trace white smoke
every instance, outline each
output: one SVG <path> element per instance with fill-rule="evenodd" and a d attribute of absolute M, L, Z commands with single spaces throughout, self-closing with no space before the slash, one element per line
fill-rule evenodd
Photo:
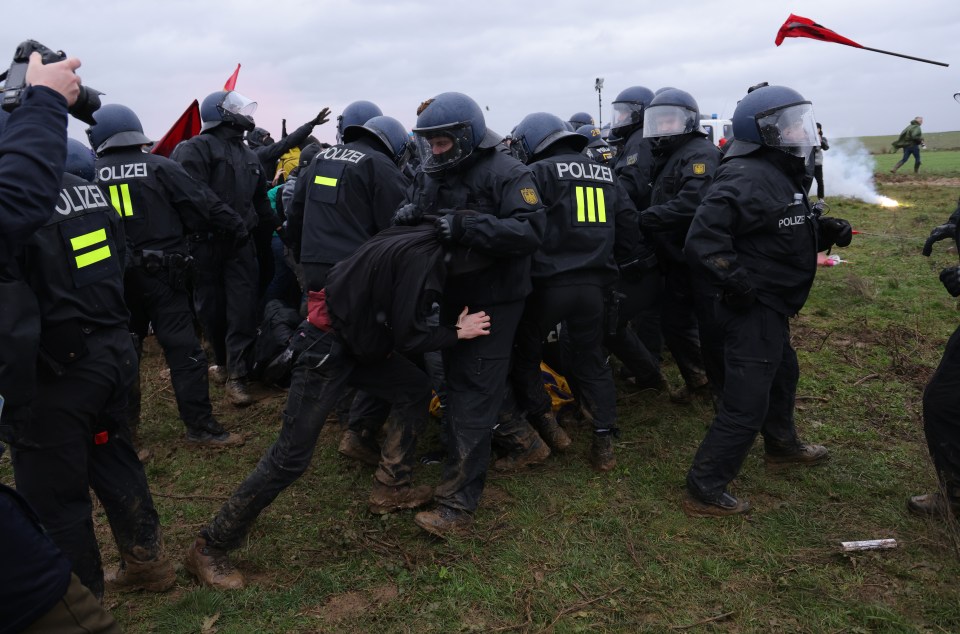
<path fill-rule="evenodd" d="M 829 150 L 823 152 L 823 164 L 825 196 L 828 200 L 832 197 L 847 197 L 856 198 L 865 202 L 885 206 L 896 206 L 896 202 L 877 193 L 874 181 L 875 162 L 872 156 L 861 142 L 855 139 L 847 139 L 831 144 Z M 812 190 L 815 195 L 816 187 L 815 181 Z"/>

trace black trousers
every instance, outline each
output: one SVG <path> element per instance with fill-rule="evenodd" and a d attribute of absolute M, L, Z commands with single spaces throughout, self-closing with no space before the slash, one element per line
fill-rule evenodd
<path fill-rule="evenodd" d="M 436 490 L 436 500 L 439 504 L 473 513 L 476 509 L 484 487 L 490 458 L 493 429 L 497 426 L 508 378 L 512 345 L 524 305 L 523 300 L 495 305 L 469 305 L 470 312 L 485 311 L 491 318 L 490 334 L 472 339 L 459 341 L 456 345 L 443 351 L 446 382 L 450 445 L 441 483 Z M 453 323 L 463 307 L 459 305 L 443 305 L 441 315 L 442 323 Z M 510 436 L 509 430 L 502 429 L 505 438 Z M 508 426 L 510 421 L 501 423 L 500 427 Z"/>
<path fill-rule="evenodd" d="M 724 381 L 721 406 L 697 452 L 687 476 L 687 487 L 694 495 L 707 498 L 722 492 L 738 473 L 758 433 L 763 434 L 766 450 L 773 453 L 788 451 L 799 444 L 794 423 L 794 406 L 799 370 L 796 354 L 790 343 L 789 318 L 761 304 L 757 303 L 741 313 L 719 303 L 716 324 L 723 337 Z"/>
<path fill-rule="evenodd" d="M 159 522 L 143 468 L 130 441 L 125 422 L 126 399 L 131 377 L 136 376 L 137 359 L 129 332 L 124 328 L 104 328 L 87 335 L 87 355 L 67 366 L 62 376 L 55 376 L 41 369 L 37 396 L 28 422 L 19 429 L 12 454 L 17 489 L 31 504 L 53 540 L 72 562 L 73 570 L 84 584 L 99 598 L 103 595 L 103 571 L 92 519 L 92 503 L 89 492 L 92 487 L 106 513 L 120 554 L 133 554 L 140 560 L 156 557 L 160 551 L 160 533 Z"/>
<path fill-rule="evenodd" d="M 958 328 L 949 339 L 939 366 L 924 391 L 923 402 L 924 429 L 927 443 L 939 480 L 952 490 L 953 495 L 960 495 L 960 328 Z"/>
<path fill-rule="evenodd" d="M 206 339 L 212 347 L 217 365 L 226 366 L 228 377 L 232 379 L 245 377 L 249 372 L 251 344 L 255 341 L 258 322 L 258 266 L 253 245 L 249 242 L 238 249 L 222 241 L 191 242 L 191 254 L 195 260 L 194 289 L 194 305 Z"/>
<path fill-rule="evenodd" d="M 203 429 L 203 423 L 212 420 L 212 409 L 209 397 L 207 361 L 194 329 L 193 318 L 187 291 L 172 288 L 167 279 L 166 268 L 155 274 L 150 274 L 138 266 L 127 270 L 125 278 L 125 298 L 131 314 L 130 329 L 142 340 L 147 336 L 148 326 L 152 322 L 154 332 L 162 349 L 171 372 L 171 378 L 180 416 L 188 429 Z M 139 399 L 139 389 L 130 397 Z"/>
<path fill-rule="evenodd" d="M 544 389 L 540 366 L 543 342 L 552 328 L 562 320 L 565 324 L 572 362 L 567 369 L 568 374 L 576 383 L 583 406 L 592 416 L 595 429 L 609 429 L 616 425 L 616 394 L 612 374 L 602 346 L 604 337 L 604 291 L 599 285 L 579 284 L 575 285 L 536 287 L 527 300 L 515 339 L 512 379 L 518 407 L 533 417 L 544 414 L 551 410 L 551 401 Z"/>
<path fill-rule="evenodd" d="M 393 404 L 394 417 L 388 425 L 386 445 L 400 448 L 400 458 L 389 464 L 381 463 L 374 477 L 388 486 L 410 483 L 417 435 L 428 417 L 429 391 L 426 375 L 402 355 L 395 354 L 376 364 L 361 364 L 351 355 L 335 332 L 324 332 L 304 321 L 294 338 L 292 345 L 297 360 L 278 438 L 201 534 L 211 546 L 226 550 L 238 547 L 258 516 L 286 488 L 298 479 L 310 465 L 318 437 L 327 417 L 348 387 L 352 386 Z"/>

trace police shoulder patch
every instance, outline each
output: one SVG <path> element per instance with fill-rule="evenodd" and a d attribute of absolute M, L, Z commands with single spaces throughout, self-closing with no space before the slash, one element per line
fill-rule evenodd
<path fill-rule="evenodd" d="M 705 163 L 693 163 L 692 166 L 693 173 L 696 175 L 703 175 L 706 171 L 706 167 Z"/>
<path fill-rule="evenodd" d="M 626 157 L 626 165 L 632 165 L 636 163 L 638 159 L 638 155 L 636 153 L 630 155 Z"/>
<path fill-rule="evenodd" d="M 536 191 L 532 188 L 523 188 L 519 191 L 524 201 L 525 202 L 530 205 L 534 205 L 538 203 L 539 199 Z"/>

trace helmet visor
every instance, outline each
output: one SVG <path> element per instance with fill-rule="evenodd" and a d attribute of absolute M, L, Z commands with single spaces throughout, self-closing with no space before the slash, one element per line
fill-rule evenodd
<path fill-rule="evenodd" d="M 644 104 L 631 102 L 614 102 L 612 105 L 611 129 L 617 129 L 639 124 L 643 117 Z"/>
<path fill-rule="evenodd" d="M 257 102 L 253 101 L 237 92 L 231 90 L 224 98 L 220 106 L 224 112 L 235 114 L 248 117 L 252 117 L 257 108 Z"/>
<path fill-rule="evenodd" d="M 757 115 L 757 123 L 759 127 L 763 143 L 768 146 L 784 150 L 794 154 L 804 155 L 815 146 L 819 145 L 816 128 L 816 122 L 812 106 L 809 102 L 795 104 Z"/>
<path fill-rule="evenodd" d="M 472 126 L 468 123 L 459 123 L 451 126 L 440 126 L 429 128 L 418 128 L 414 130 L 418 153 L 423 171 L 430 174 L 441 172 L 455 166 L 472 153 L 473 137 Z"/>
<path fill-rule="evenodd" d="M 695 131 L 699 123 L 697 112 L 683 106 L 665 104 L 663 105 L 656 105 L 648 107 L 644 116 L 643 136 L 647 138 L 652 137 L 664 137 L 684 134 Z"/>

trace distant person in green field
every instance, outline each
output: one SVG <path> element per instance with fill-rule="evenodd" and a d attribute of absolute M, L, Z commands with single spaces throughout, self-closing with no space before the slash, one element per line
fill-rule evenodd
<path fill-rule="evenodd" d="M 914 157 L 914 174 L 918 173 L 921 163 L 920 150 L 923 145 L 923 137 L 921 127 L 923 121 L 923 117 L 917 116 L 910 123 L 900 134 L 897 140 L 891 145 L 896 149 L 903 149 L 903 155 L 900 161 L 896 163 L 890 173 L 896 173 L 898 169 L 906 163 L 911 155 Z"/>

